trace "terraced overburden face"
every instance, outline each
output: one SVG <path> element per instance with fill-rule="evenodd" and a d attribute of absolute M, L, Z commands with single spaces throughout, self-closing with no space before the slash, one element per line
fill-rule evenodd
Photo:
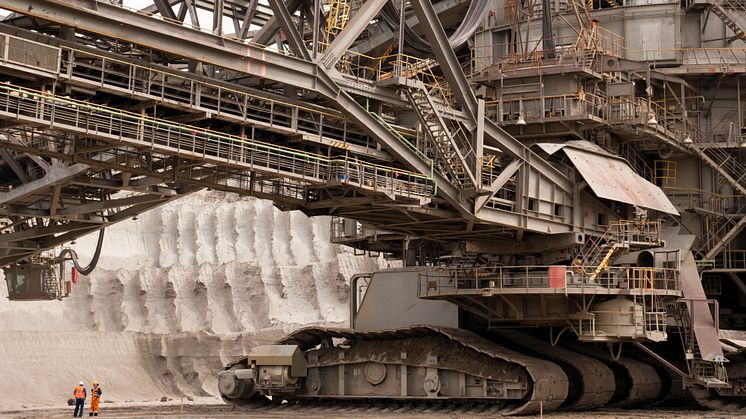
<path fill-rule="evenodd" d="M 348 279 L 353 273 L 374 271 L 386 266 L 383 260 L 360 257 L 329 243 L 330 225 L 327 217 L 309 218 L 299 212 L 280 212 L 270 202 L 213 192 L 202 192 L 138 216 L 137 221 L 128 221 L 108 229 L 100 263 L 90 277 L 82 277 L 74 287 L 72 296 L 60 302 L 8 302 L 4 285 L 0 289 L 0 390 L 5 392 L 0 411 L 64 405 L 75 384 L 82 379 L 89 385 L 94 379 L 102 383 L 103 401 L 149 403 L 165 397 L 176 400 L 205 397 L 219 403 L 216 374 L 225 364 L 245 354 L 249 347 L 274 341 L 307 322 L 341 327 L 347 320 Z M 95 248 L 96 235 L 78 240 L 76 248 L 85 264 Z"/>

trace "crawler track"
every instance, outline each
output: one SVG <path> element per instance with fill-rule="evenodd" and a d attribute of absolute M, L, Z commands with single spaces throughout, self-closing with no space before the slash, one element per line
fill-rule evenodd
<path fill-rule="evenodd" d="M 391 399 L 373 400 L 315 399 L 309 398 L 290 400 L 272 400 L 262 397 L 236 406 L 256 412 L 284 412 L 296 414 L 338 414 L 342 412 L 353 414 L 375 413 L 390 414 L 424 414 L 428 413 L 449 414 L 467 414 L 474 417 L 494 417 L 505 413 L 505 404 L 500 402 L 441 400 L 437 401 L 417 400 L 401 400 Z M 231 399 L 228 403 L 234 403 Z"/>
<path fill-rule="evenodd" d="M 507 405 L 503 410 L 503 414 L 520 414 L 535 413 L 541 410 L 552 410 L 560 407 L 566 398 L 568 391 L 568 380 L 566 375 L 558 365 L 552 362 L 531 357 L 502 347 L 466 330 L 431 326 L 414 326 L 407 329 L 365 331 L 346 329 L 324 328 L 302 328 L 283 339 L 278 343 L 299 345 L 303 350 L 308 350 L 320 344 L 325 340 L 342 337 L 352 344 L 356 341 L 369 341 L 382 342 L 405 338 L 414 338 L 438 336 L 443 337 L 473 351 L 490 357 L 494 359 L 523 367 L 530 377 L 530 395 L 518 405 Z M 453 368 L 476 375 L 482 372 L 477 370 L 468 371 L 469 365 L 458 365 Z"/>
<path fill-rule="evenodd" d="M 402 396 L 398 394 L 354 395 L 340 395 L 302 392 L 275 397 L 273 401 L 256 397 L 251 400 L 226 399 L 230 404 L 249 409 L 279 409 L 313 411 L 308 409 L 359 409 L 363 411 L 406 412 L 450 411 L 472 414 L 526 414 L 557 409 L 564 403 L 568 395 L 569 381 L 562 368 L 553 362 L 536 358 L 507 349 L 466 330 L 426 326 L 417 326 L 403 329 L 367 331 L 330 328 L 303 328 L 289 335 L 277 343 L 298 345 L 302 350 L 307 351 L 309 374 L 312 369 L 376 359 L 389 364 L 405 350 L 410 353 L 406 364 L 416 368 L 428 367 L 424 360 L 428 358 L 437 359 L 437 368 L 513 383 L 513 397 L 460 396 L 454 388 L 440 392 L 436 398 Z M 330 342 L 344 340 L 344 357 L 333 356 Z M 229 370 L 243 361 L 226 366 Z"/>
<path fill-rule="evenodd" d="M 661 377 L 656 369 L 651 365 L 638 360 L 622 356 L 618 359 L 612 359 L 608 352 L 595 349 L 589 345 L 578 342 L 564 343 L 568 349 L 597 359 L 605 364 L 613 371 L 616 388 L 610 404 L 619 407 L 638 407 L 652 404 L 665 398 L 668 394 L 662 394 L 664 388 Z"/>
<path fill-rule="evenodd" d="M 448 412 L 479 416 L 529 414 L 560 409 L 587 410 L 606 406 L 635 407 L 650 405 L 667 397 L 670 389 L 657 369 L 642 361 L 625 357 L 614 359 L 607 352 L 579 342 L 564 342 L 562 346 L 556 346 L 527 334 L 511 330 L 500 330 L 492 336 L 499 344 L 466 330 L 431 326 L 415 326 L 410 328 L 365 331 L 348 329 L 311 327 L 297 330 L 276 343 L 284 345 L 296 345 L 305 353 L 309 374 L 300 388 L 288 393 L 272 393 L 271 400 L 264 396 L 255 396 L 251 399 L 225 399 L 230 403 L 249 410 L 318 413 L 341 411 L 358 412 L 407 413 Z M 355 388 L 355 393 L 336 389 L 341 381 L 328 381 L 329 374 L 358 374 L 365 362 L 404 366 L 419 370 L 437 368 L 439 374 L 450 371 L 503 383 L 511 383 L 510 393 L 467 393 L 462 386 L 445 385 L 435 394 L 399 392 L 399 384 L 382 392 L 384 386 L 374 389 Z M 744 398 L 724 398 L 709 389 L 692 393 L 702 405 L 713 409 L 739 411 L 745 408 Z M 746 379 L 746 362 L 734 365 L 729 371 L 735 378 Z M 322 385 L 308 385 L 308 379 L 320 383 L 319 376 L 328 377 Z M 241 367 L 244 359 L 227 366 L 227 369 Z"/>
<path fill-rule="evenodd" d="M 502 330 L 496 334 L 502 339 L 507 339 L 514 345 L 520 346 L 522 349 L 554 361 L 562 365 L 571 382 L 568 397 L 562 407 L 575 410 L 584 410 L 602 407 L 609 403 L 615 392 L 615 381 L 613 371 L 602 362 L 591 357 L 557 346 L 552 346 L 547 342 L 526 334 L 510 330 Z"/>

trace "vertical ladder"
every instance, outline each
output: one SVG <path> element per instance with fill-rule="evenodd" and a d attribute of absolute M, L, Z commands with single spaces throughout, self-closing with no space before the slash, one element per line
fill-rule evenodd
<path fill-rule="evenodd" d="M 326 41 L 331 44 L 332 39 L 341 31 L 343 30 L 349 20 L 351 7 L 349 0 L 331 0 L 329 3 L 329 11 L 327 14 Z"/>
<path fill-rule="evenodd" d="M 59 284 L 53 270 L 50 268 L 46 268 L 42 270 L 42 293 L 47 296 L 51 298 L 57 298 L 59 293 Z"/>

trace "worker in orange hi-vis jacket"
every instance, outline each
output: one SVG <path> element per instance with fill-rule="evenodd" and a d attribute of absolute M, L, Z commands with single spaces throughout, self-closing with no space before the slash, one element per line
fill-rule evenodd
<path fill-rule="evenodd" d="M 98 416 L 99 407 L 99 403 L 102 391 L 98 382 L 94 380 L 91 390 L 91 404 L 89 414 L 89 416 Z"/>
<path fill-rule="evenodd" d="M 75 399 L 75 404 L 74 417 L 82 417 L 84 408 L 84 404 L 87 394 L 84 383 L 82 380 L 74 390 L 73 395 Z"/>

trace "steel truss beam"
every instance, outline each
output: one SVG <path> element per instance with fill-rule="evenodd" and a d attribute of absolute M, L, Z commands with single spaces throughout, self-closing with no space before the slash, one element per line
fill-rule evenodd
<path fill-rule="evenodd" d="M 172 6 L 168 0 L 154 0 L 154 3 L 159 13 L 163 16 L 171 20 L 176 21 L 178 20 L 177 16 L 172 7 Z"/>
<path fill-rule="evenodd" d="M 268 0 L 274 14 L 285 34 L 292 51 L 297 56 L 307 61 L 311 61 L 311 55 L 307 48 L 301 35 L 293 22 L 291 14 L 283 0 Z"/>
<path fill-rule="evenodd" d="M 83 30 L 124 40 L 200 61 L 212 63 L 242 73 L 287 84 L 310 91 L 315 91 L 336 102 L 342 112 L 349 116 L 395 155 L 399 160 L 423 174 L 430 174 L 430 166 L 384 127 L 354 99 L 340 88 L 324 69 L 316 64 L 251 45 L 246 44 L 133 13 L 115 6 L 99 3 L 96 11 L 90 9 L 90 3 L 82 0 L 63 1 L 59 0 L 0 0 L 0 6 L 18 12 L 68 25 L 73 25 Z M 473 202 L 463 202 L 461 192 L 439 174 L 435 173 L 440 195 L 461 212 L 463 217 L 490 223 L 496 223 L 541 232 L 567 231 L 570 227 L 564 220 L 548 219 L 507 211 L 485 209 L 475 218 Z M 565 188 L 569 182 L 557 170 L 517 141 L 487 121 L 485 128 L 485 135 L 500 138 L 503 134 L 505 143 L 496 145 L 508 154 L 520 159 L 536 170 L 521 172 L 551 179 L 560 189 L 572 191 L 570 187 Z"/>
<path fill-rule="evenodd" d="M 160 0 L 168 3 L 172 7 L 180 3 L 182 4 L 177 17 L 177 21 L 183 21 L 188 10 L 196 13 L 198 9 L 212 12 L 214 9 L 214 1 L 210 0 Z M 224 15 L 232 20 L 241 19 L 248 14 L 239 12 L 245 9 L 247 13 L 251 7 L 252 0 L 226 0 L 227 9 Z M 259 26 L 264 25 L 271 16 L 271 10 L 266 6 L 262 5 L 258 5 L 252 14 L 252 19 L 248 21 Z M 150 14 L 160 13 L 158 7 L 154 4 L 139 10 L 141 13 Z M 245 29 L 248 30 L 248 24 Z"/>
<path fill-rule="evenodd" d="M 6 265 L 60 245 L 90 233 L 127 219 L 194 192 L 201 188 L 184 188 L 176 195 L 131 206 L 108 217 L 106 221 L 95 224 L 76 222 L 62 222 L 45 227 L 38 227 L 19 232 L 0 235 L 0 266 Z"/>
<path fill-rule="evenodd" d="M 218 65 L 227 69 L 331 96 L 337 95 L 339 88 L 316 64 L 261 47 L 182 26 L 136 13 L 120 7 L 101 2 L 92 3 L 88 0 L 1 0 L 0 7 L 8 10 L 111 37 L 198 61 Z"/>
<path fill-rule="evenodd" d="M 256 12 L 258 0 L 250 0 L 243 18 L 238 24 L 239 20 L 237 14 L 233 17 L 235 28 L 236 35 L 240 40 L 246 39 L 249 31 L 250 26 Z M 237 13 L 234 9 L 234 14 Z"/>
<path fill-rule="evenodd" d="M 420 21 L 425 23 L 421 26 L 431 44 L 433 53 L 438 61 L 446 79 L 455 93 L 455 97 L 463 109 L 475 123 L 478 115 L 478 102 L 461 67 L 455 54 L 451 48 L 446 35 L 430 0 L 413 0 L 412 5 Z M 572 193 L 572 184 L 567 177 L 516 139 L 507 133 L 490 120 L 484 119 L 485 144 L 498 148 L 513 158 L 521 159 L 523 162 L 536 169 L 537 175 L 545 177 L 564 191 L 568 193 Z"/>
<path fill-rule="evenodd" d="M 476 123 L 478 113 L 477 108 L 477 100 L 454 52 L 450 45 L 436 12 L 430 0 L 412 0 L 411 4 L 417 15 L 427 39 L 448 83 L 455 95 L 456 100 L 472 121 Z"/>
<path fill-rule="evenodd" d="M 367 0 L 363 5 L 347 23 L 343 30 L 337 35 L 319 60 L 326 68 L 332 68 L 344 54 L 352 45 L 352 44 L 369 24 L 371 20 L 375 17 L 388 0 Z"/>
<path fill-rule="evenodd" d="M 0 7 L 123 40 L 220 66 L 254 76 L 268 79 L 306 90 L 315 91 L 336 102 L 341 110 L 359 124 L 366 132 L 378 140 L 403 162 L 423 174 L 430 175 L 432 171 L 430 165 L 386 129 L 356 101 L 333 81 L 324 68 L 314 63 L 207 33 L 188 29 L 181 26 L 133 13 L 116 6 L 98 3 L 96 11 L 90 8 L 90 3 L 84 0 L 1 0 Z M 466 216 L 473 212 L 461 202 L 459 191 L 440 174 L 436 173 L 432 175 L 437 182 L 440 193 L 456 208 Z"/>
<path fill-rule="evenodd" d="M 252 41 L 258 44 L 265 45 L 270 43 L 280 27 L 277 17 L 273 16 L 270 16 L 267 21 L 257 33 L 252 37 Z M 300 7 L 303 4 L 304 0 L 289 0 L 286 4 L 286 8 L 289 12 L 291 14 L 295 13 Z"/>

